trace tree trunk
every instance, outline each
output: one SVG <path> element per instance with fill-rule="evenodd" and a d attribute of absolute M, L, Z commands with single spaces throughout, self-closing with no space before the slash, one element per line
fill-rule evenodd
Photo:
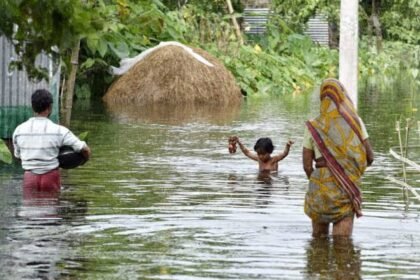
<path fill-rule="evenodd" d="M 226 1 L 228 8 L 229 14 L 231 14 L 232 18 L 232 22 L 234 26 L 237 38 L 240 44 L 242 45 L 244 44 L 240 28 L 236 18 L 234 15 L 234 12 L 233 7 L 231 1 L 232 0 L 226 0 Z"/>
<path fill-rule="evenodd" d="M 337 24 L 334 22 L 330 22 L 328 23 L 328 27 L 329 33 L 328 31 L 329 39 L 329 47 L 333 49 L 338 49 L 339 45 L 339 32 Z"/>
<path fill-rule="evenodd" d="M 377 5 L 375 0 L 372 0 L 372 5 L 371 20 L 373 28 L 375 32 L 376 38 L 376 44 L 377 50 L 378 52 L 382 51 L 382 40 L 383 42 L 381 23 L 380 25 L 379 16 L 379 10 L 380 0 L 378 0 L 378 5 Z"/>
<path fill-rule="evenodd" d="M 70 125 L 71 116 L 75 84 L 76 76 L 78 68 L 78 64 L 80 45 L 80 40 L 78 40 L 72 49 L 71 60 L 71 67 L 69 76 L 67 81 L 65 94 L 64 99 L 65 99 L 63 104 L 64 106 L 62 109 L 62 121 L 61 123 L 65 126 L 69 127 Z"/>
<path fill-rule="evenodd" d="M 357 108 L 358 92 L 358 15 L 358 0 L 341 0 L 340 15 L 340 31 L 339 54 L 339 79 L 343 84 L 356 108 Z"/>

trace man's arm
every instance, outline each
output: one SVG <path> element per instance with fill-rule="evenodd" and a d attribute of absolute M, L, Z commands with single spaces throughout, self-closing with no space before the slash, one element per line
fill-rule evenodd
<path fill-rule="evenodd" d="M 12 140 L 13 144 L 14 156 L 18 159 L 20 159 L 20 149 L 17 142 L 17 138 L 16 131 L 13 133 Z"/>
<path fill-rule="evenodd" d="M 63 139 L 63 146 L 70 146 L 77 152 L 81 152 L 86 159 L 89 159 L 91 155 L 91 151 L 89 147 L 86 143 L 87 142 L 82 141 L 77 137 L 69 130 L 68 130 Z"/>

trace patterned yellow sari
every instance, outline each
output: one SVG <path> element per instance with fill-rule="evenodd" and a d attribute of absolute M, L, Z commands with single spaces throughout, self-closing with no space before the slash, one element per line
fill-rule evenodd
<path fill-rule="evenodd" d="M 345 90 L 337 79 L 326 79 L 321 86 L 321 112 L 318 117 L 305 123 L 317 147 L 325 160 L 327 167 L 315 169 L 310 178 L 309 188 L 305 198 L 305 213 L 314 221 L 320 223 L 327 223 L 336 222 L 355 213 L 357 217 L 362 216 L 361 207 L 362 200 L 359 185 L 359 181 L 367 166 L 367 160 L 366 151 L 363 143 L 361 125 L 355 109 Z"/>

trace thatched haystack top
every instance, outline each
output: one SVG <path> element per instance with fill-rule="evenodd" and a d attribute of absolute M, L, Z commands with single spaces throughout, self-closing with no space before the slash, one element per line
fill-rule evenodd
<path fill-rule="evenodd" d="M 112 110 L 112 104 L 136 104 L 141 105 L 158 104 L 239 104 L 242 99 L 242 95 L 238 86 L 232 74 L 214 57 L 203 50 L 195 48 L 192 50 L 210 63 L 204 63 L 195 57 L 183 47 L 175 45 L 167 45 L 156 49 L 139 61 L 113 83 L 104 97 L 104 100 Z"/>

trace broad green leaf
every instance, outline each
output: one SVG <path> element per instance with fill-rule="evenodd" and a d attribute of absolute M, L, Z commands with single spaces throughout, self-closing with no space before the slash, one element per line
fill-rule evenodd
<path fill-rule="evenodd" d="M 99 38 L 96 34 L 92 34 L 94 35 L 91 35 L 86 38 L 86 42 L 89 49 L 92 53 L 95 53 L 97 50 L 99 39 Z"/>
<path fill-rule="evenodd" d="M 12 156 L 10 151 L 4 141 L 0 139 L 0 161 L 5 162 L 3 163 L 11 164 L 12 162 Z"/>
<path fill-rule="evenodd" d="M 123 58 L 127 58 L 128 57 L 130 52 L 129 51 L 128 45 L 124 42 L 120 42 L 115 45 L 116 44 L 110 43 L 108 44 L 110 48 L 114 53 L 116 55 L 121 59 Z"/>
<path fill-rule="evenodd" d="M 81 69 L 88 69 L 92 67 L 95 64 L 95 60 L 91 58 L 89 58 L 81 65 Z"/>
<path fill-rule="evenodd" d="M 103 39 L 101 39 L 103 38 L 99 39 L 98 43 L 97 50 L 102 58 L 106 55 L 108 48 L 107 42 Z"/>
<path fill-rule="evenodd" d="M 88 139 L 89 133 L 90 132 L 86 131 L 79 134 L 79 139 L 83 141 L 87 141 Z"/>

